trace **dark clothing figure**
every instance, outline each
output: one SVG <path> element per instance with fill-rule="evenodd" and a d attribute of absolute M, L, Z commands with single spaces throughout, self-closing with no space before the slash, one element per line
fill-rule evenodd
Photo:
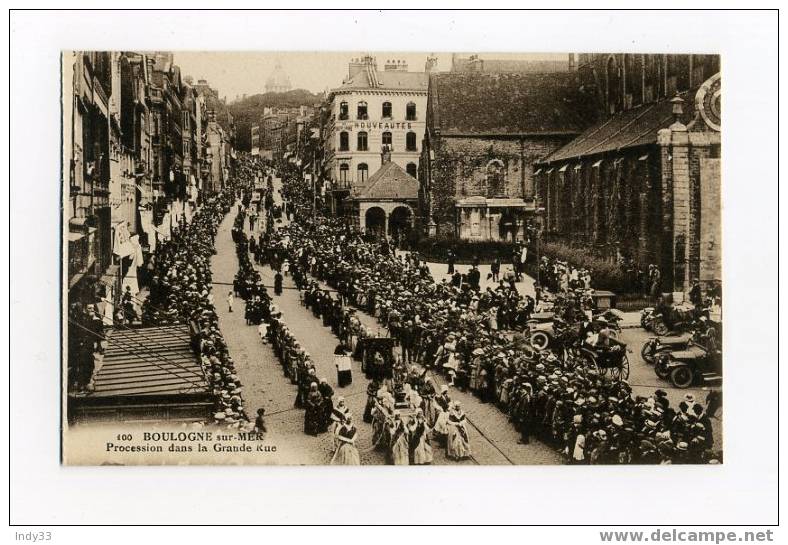
<path fill-rule="evenodd" d="M 500 260 L 496 258 L 492 264 L 491 265 L 491 273 L 492 279 L 494 282 L 498 282 L 499 278 L 500 270 Z"/>
<path fill-rule="evenodd" d="M 322 398 L 322 417 L 320 425 L 320 432 L 326 432 L 331 422 L 331 415 L 333 411 L 333 388 L 326 382 L 321 382 L 318 387 L 318 390 Z"/>
<path fill-rule="evenodd" d="M 311 387 L 306 400 L 305 411 L 304 429 L 305 433 L 314 436 L 318 435 L 321 431 L 324 418 L 324 402 L 323 397 L 318 390 L 317 385 Z"/>
<path fill-rule="evenodd" d="M 280 296 L 283 290 L 283 277 L 281 273 L 277 272 L 274 278 L 274 289 L 275 295 Z"/>

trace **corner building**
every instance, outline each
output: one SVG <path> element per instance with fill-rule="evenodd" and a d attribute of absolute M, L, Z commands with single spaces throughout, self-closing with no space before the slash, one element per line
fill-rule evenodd
<path fill-rule="evenodd" d="M 423 72 L 409 72 L 406 61 L 387 60 L 382 71 L 378 69 L 377 58 L 366 56 L 349 62 L 348 76 L 340 87 L 329 92 L 329 116 L 324 134 L 325 174 L 332 190 L 332 207 L 335 213 L 344 214 L 343 200 L 347 199 L 353 189 L 366 183 L 372 173 L 377 172 L 382 167 L 381 153 L 384 148 L 390 152 L 391 161 L 415 178 L 418 172 L 421 144 L 425 132 L 428 74 L 436 65 L 436 58 L 428 58 Z"/>

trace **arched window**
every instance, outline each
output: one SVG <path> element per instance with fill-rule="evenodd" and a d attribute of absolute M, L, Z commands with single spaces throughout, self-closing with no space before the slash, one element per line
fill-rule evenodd
<path fill-rule="evenodd" d="M 674 55 L 665 55 L 663 65 L 663 75 L 664 81 L 663 96 L 670 97 L 674 95 L 676 90 L 675 65 Z"/>
<path fill-rule="evenodd" d="M 411 176 L 415 178 L 417 177 L 417 165 L 414 163 L 408 163 L 406 166 L 406 172 Z"/>
<path fill-rule="evenodd" d="M 389 102 L 384 102 L 382 105 L 382 118 L 392 118 L 392 104 Z"/>
<path fill-rule="evenodd" d="M 633 104 L 637 105 L 642 103 L 644 99 L 643 95 L 644 91 L 644 87 L 643 85 L 645 73 L 645 55 L 640 54 L 636 55 L 633 55 L 632 70 L 633 77 L 632 84 Z"/>
<path fill-rule="evenodd" d="M 413 121 L 417 119 L 416 104 L 413 102 L 409 102 L 406 106 L 406 120 Z"/>
<path fill-rule="evenodd" d="M 339 151 L 349 151 L 349 134 L 345 131 L 341 131 L 339 137 Z"/>
<path fill-rule="evenodd" d="M 360 101 L 357 106 L 357 119 L 364 120 L 368 119 L 368 107 L 366 101 Z"/>
<path fill-rule="evenodd" d="M 357 136 L 357 151 L 368 151 L 368 132 L 360 131 Z"/>
<path fill-rule="evenodd" d="M 674 55 L 674 67 L 676 78 L 676 91 L 680 92 L 688 90 L 690 86 L 690 55 Z"/>
<path fill-rule="evenodd" d="M 496 197 L 505 196 L 505 178 L 504 165 L 502 161 L 498 160 L 492 160 L 487 165 L 486 171 L 487 193 L 487 197 L 491 198 Z"/>
<path fill-rule="evenodd" d="M 642 103 L 643 99 L 643 88 L 642 84 L 643 78 L 643 65 L 642 63 L 643 55 L 635 54 L 624 54 L 625 91 L 627 98 L 627 107 L 635 106 Z"/>
<path fill-rule="evenodd" d="M 417 151 L 416 134 L 415 132 L 408 132 L 406 135 L 406 147 L 407 151 Z"/>
<path fill-rule="evenodd" d="M 606 69 L 607 112 L 609 114 L 613 114 L 621 109 L 620 95 L 621 91 L 620 70 L 614 56 L 610 56 L 607 62 Z"/>
<path fill-rule="evenodd" d="M 388 146 L 389 149 L 392 149 L 392 133 L 387 131 L 382 133 L 382 143 L 384 146 Z"/>
<path fill-rule="evenodd" d="M 368 165 L 365 163 L 360 163 L 357 168 L 357 182 L 361 183 L 365 183 L 368 178 Z"/>
<path fill-rule="evenodd" d="M 655 100 L 658 87 L 657 82 L 657 58 L 653 55 L 644 55 L 644 74 L 645 78 L 644 95 L 644 102 L 651 102 Z"/>
<path fill-rule="evenodd" d="M 348 181 L 349 165 L 344 163 L 339 166 L 339 180 L 343 186 L 347 185 Z"/>
<path fill-rule="evenodd" d="M 342 120 L 347 120 L 349 116 L 348 107 L 348 103 L 344 101 L 340 103 L 339 110 L 339 119 Z"/>

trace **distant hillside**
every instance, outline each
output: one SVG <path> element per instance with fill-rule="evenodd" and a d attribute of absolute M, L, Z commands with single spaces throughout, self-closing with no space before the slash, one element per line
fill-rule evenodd
<path fill-rule="evenodd" d="M 228 105 L 229 110 L 233 116 L 236 128 L 236 148 L 241 151 L 251 151 L 250 132 L 251 126 L 258 123 L 263 116 L 264 108 L 269 107 L 283 107 L 312 106 L 322 101 L 322 95 L 313 94 L 305 89 L 298 89 L 282 93 L 267 93 L 253 95 Z"/>

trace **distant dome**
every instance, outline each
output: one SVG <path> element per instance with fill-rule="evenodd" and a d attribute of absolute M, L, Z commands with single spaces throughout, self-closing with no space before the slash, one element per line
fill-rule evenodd
<path fill-rule="evenodd" d="M 275 93 L 280 93 L 289 91 L 292 87 L 289 78 L 278 61 L 271 75 L 267 79 L 265 83 L 265 91 L 268 93 L 274 92 Z"/>

